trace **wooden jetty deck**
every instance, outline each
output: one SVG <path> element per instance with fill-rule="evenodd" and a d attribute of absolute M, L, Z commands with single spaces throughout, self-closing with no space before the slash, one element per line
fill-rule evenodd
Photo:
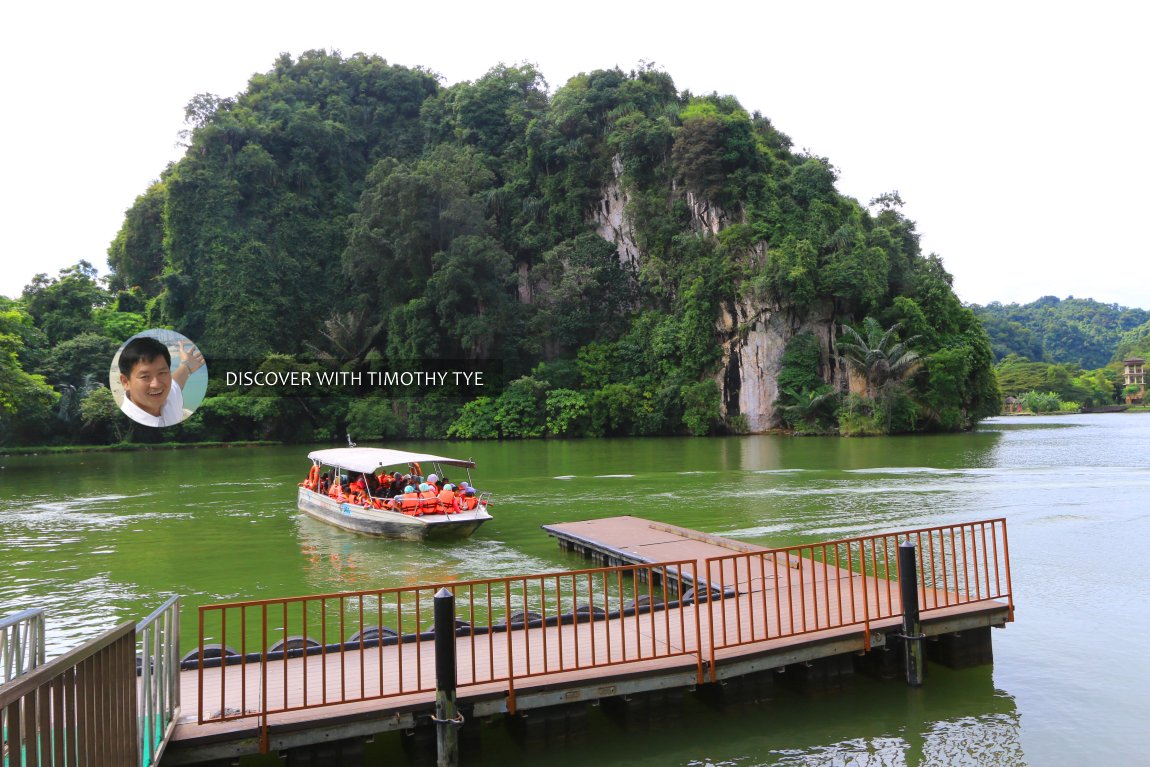
<path fill-rule="evenodd" d="M 690 689 L 741 676 L 870 651 L 900 642 L 901 611 L 892 551 L 902 540 L 916 541 L 922 556 L 918 575 L 923 632 L 929 637 L 968 637 L 955 658 L 958 665 L 990 661 L 989 629 L 1013 619 L 1004 521 L 998 520 L 772 550 L 632 516 L 545 526 L 564 548 L 584 553 L 605 565 L 597 569 L 446 585 L 456 593 L 456 615 L 468 621 L 456 635 L 459 707 L 471 719 L 669 689 Z M 434 707 L 434 638 L 417 631 L 381 642 L 348 645 L 345 629 L 381 625 L 381 615 L 398 616 L 400 628 L 431 614 L 424 605 L 435 586 L 202 607 L 202 630 L 226 641 L 238 629 L 245 640 L 261 624 L 260 651 L 212 668 L 186 670 L 181 673 L 181 713 L 164 764 L 193 763 L 425 725 Z M 303 634 L 322 619 L 323 635 L 308 655 L 266 652 L 269 614 L 280 636 Z"/>

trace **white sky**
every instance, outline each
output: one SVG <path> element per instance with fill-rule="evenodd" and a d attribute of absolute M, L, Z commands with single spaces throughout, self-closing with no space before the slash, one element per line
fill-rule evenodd
<path fill-rule="evenodd" d="M 759 110 L 801 148 L 829 158 L 840 171 L 839 190 L 862 201 L 897 188 L 921 234 L 924 251 L 941 254 L 963 302 L 1029 302 L 1043 295 L 1073 296 L 1150 309 L 1150 249 L 1141 233 L 1150 163 L 1148 100 L 1150 5 L 1139 2 L 895 2 L 600 2 L 391 2 L 211 0 L 183 4 L 133 1 L 32 3 L 25 0 L 0 9 L 0 74 L 5 105 L 0 124 L 0 294 L 16 296 L 37 271 L 51 274 L 84 258 L 107 273 L 106 250 L 136 196 L 175 158 L 184 105 L 197 93 L 237 94 L 253 73 L 268 71 L 279 53 L 321 48 L 379 54 L 391 63 L 426 67 L 443 75 L 446 84 L 476 79 L 497 63 L 535 62 L 554 90 L 577 72 L 651 61 L 669 73 L 680 90 L 733 94 L 749 111 Z"/>

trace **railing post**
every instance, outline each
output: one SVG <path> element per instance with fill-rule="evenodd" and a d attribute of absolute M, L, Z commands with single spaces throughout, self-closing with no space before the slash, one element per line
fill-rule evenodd
<path fill-rule="evenodd" d="M 437 731 L 437 767 L 455 767 L 458 763 L 458 736 L 457 727 L 462 724 L 462 718 L 456 710 L 456 689 L 457 679 L 455 621 L 455 598 L 445 586 L 435 594 L 434 601 L 435 662 L 436 674 L 436 705 L 435 720 Z"/>
<path fill-rule="evenodd" d="M 922 685 L 924 670 L 923 643 L 925 637 L 921 632 L 919 613 L 916 545 L 908 539 L 900 545 L 898 551 L 899 577 L 900 594 L 903 616 L 903 627 L 902 638 L 904 642 L 907 685 L 915 687 Z"/>

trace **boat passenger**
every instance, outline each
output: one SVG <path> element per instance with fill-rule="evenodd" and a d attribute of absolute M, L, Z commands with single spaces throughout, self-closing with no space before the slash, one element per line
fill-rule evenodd
<path fill-rule="evenodd" d="M 420 516 L 421 514 L 419 497 L 414 487 L 408 484 L 404 489 L 404 493 L 394 499 L 398 509 L 403 513 L 412 516 Z"/>
<path fill-rule="evenodd" d="M 469 487 L 463 492 L 463 496 L 460 498 L 459 505 L 460 511 L 471 511 L 478 507 L 478 501 L 474 488 Z"/>
<path fill-rule="evenodd" d="M 449 514 L 458 512 L 458 507 L 454 490 L 454 485 L 447 483 L 439 493 L 437 499 L 437 512 L 441 514 Z"/>
<path fill-rule="evenodd" d="M 428 482 L 420 483 L 418 496 L 420 500 L 420 509 L 423 514 L 434 514 L 438 512 L 438 493 Z"/>
<path fill-rule="evenodd" d="M 435 488 L 435 490 L 437 493 L 442 489 L 438 475 L 435 472 L 427 476 L 427 483 Z"/>

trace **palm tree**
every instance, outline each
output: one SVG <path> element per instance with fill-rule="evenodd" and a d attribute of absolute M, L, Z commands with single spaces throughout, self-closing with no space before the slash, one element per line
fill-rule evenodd
<path fill-rule="evenodd" d="M 900 343 L 897 333 L 901 325 L 896 323 L 884 331 L 877 319 L 867 316 L 863 322 L 863 334 L 846 325 L 841 326 L 843 333 L 837 344 L 838 350 L 849 366 L 863 376 L 866 382 L 868 398 L 875 399 L 888 393 L 891 384 L 901 381 L 917 370 L 921 362 L 920 356 L 908 347 L 920 338 L 913 336 Z"/>
<path fill-rule="evenodd" d="M 779 398 L 775 403 L 784 422 L 794 428 L 798 427 L 808 431 L 820 431 L 820 421 L 829 410 L 828 406 L 836 401 L 838 393 L 829 387 L 820 387 L 815 390 L 806 390 L 798 392 L 792 389 L 783 389 Z"/>

